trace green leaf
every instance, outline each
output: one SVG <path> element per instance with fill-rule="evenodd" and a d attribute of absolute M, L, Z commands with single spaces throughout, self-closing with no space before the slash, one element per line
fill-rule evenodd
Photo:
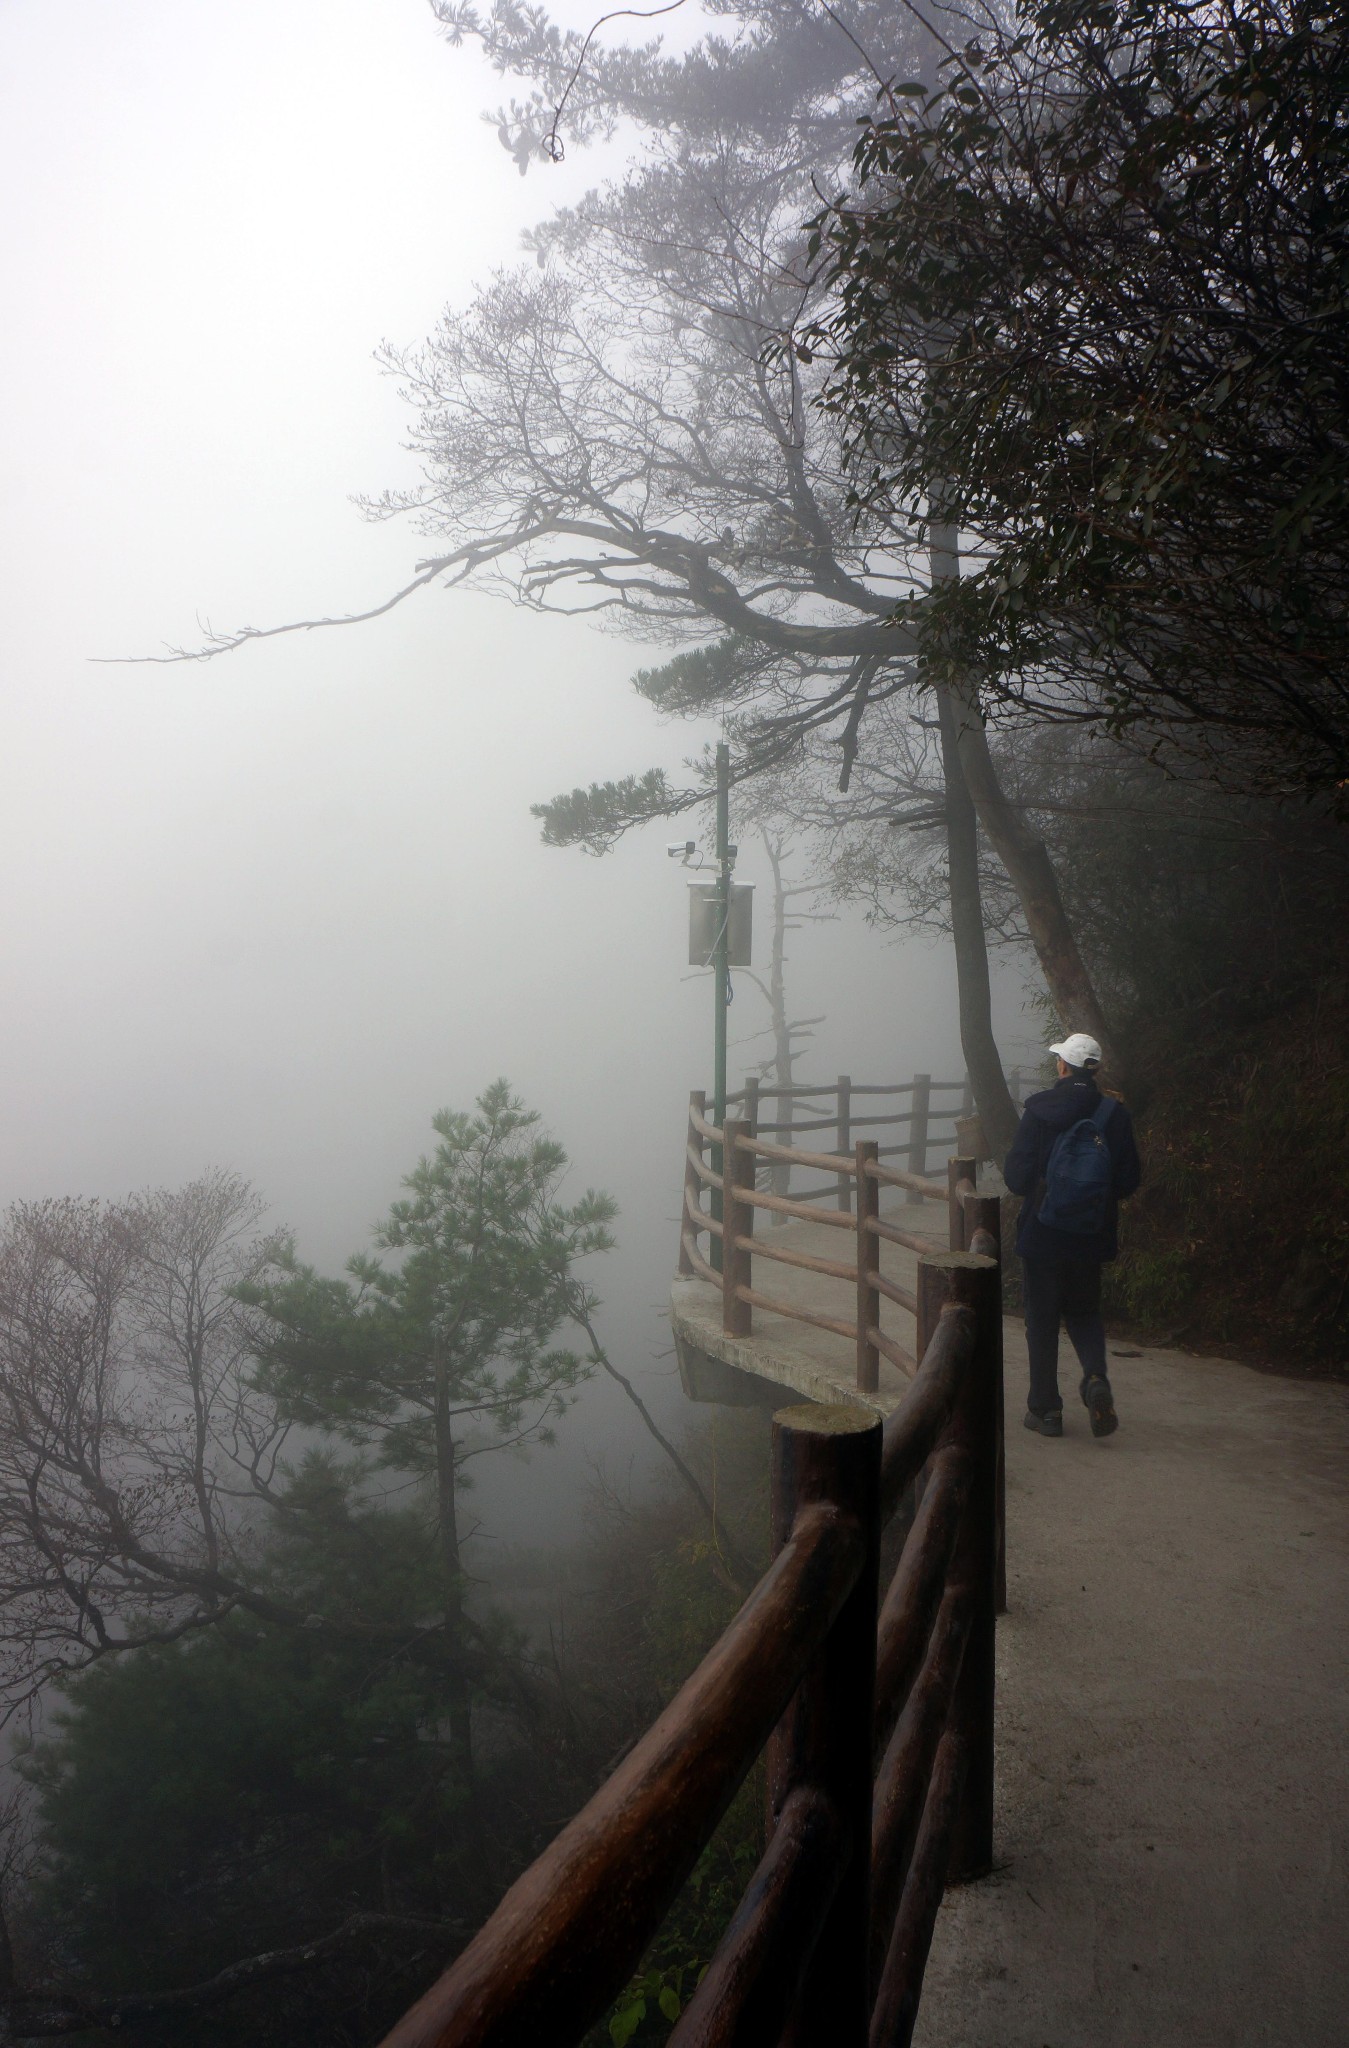
<path fill-rule="evenodd" d="M 640 1998 L 632 2004 L 613 2016 L 609 2025 L 609 2034 L 615 2048 L 625 2048 L 646 2016 L 646 2002 L 644 1998 Z"/>
<path fill-rule="evenodd" d="M 678 2019 L 682 2010 L 680 1998 L 671 1986 L 665 1984 L 660 1991 L 658 2001 L 661 2012 L 667 2020 L 674 2021 Z"/>
<path fill-rule="evenodd" d="M 640 777 L 627 776 L 618 780 L 562 793 L 549 802 L 530 806 L 532 815 L 541 820 L 543 843 L 558 848 L 579 845 L 594 853 L 607 852 L 627 828 L 664 815 L 680 807 L 681 792 L 672 791 L 663 770 L 652 769 Z"/>

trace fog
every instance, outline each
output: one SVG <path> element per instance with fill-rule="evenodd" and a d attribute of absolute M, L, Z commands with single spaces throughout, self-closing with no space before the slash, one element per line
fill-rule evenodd
<path fill-rule="evenodd" d="M 667 1420 L 686 1418 L 661 1317 L 675 1246 L 684 1100 L 710 1071 L 711 993 L 685 966 L 684 883 L 658 829 L 633 835 L 603 862 L 543 849 L 528 805 L 574 784 L 683 760 L 713 732 L 661 724 L 626 684 L 648 652 L 584 625 L 533 618 L 485 596 L 431 591 L 376 623 L 279 639 L 203 665 L 109 665 L 108 659 L 198 643 L 202 630 L 361 609 L 402 584 L 422 548 L 409 528 L 363 522 L 350 495 L 409 481 L 401 400 L 371 359 L 380 340 L 417 341 L 447 302 L 514 254 L 520 229 L 613 164 L 621 145 L 521 177 L 478 113 L 503 95 L 485 64 L 438 39 L 423 0 L 238 0 L 227 8 L 165 0 L 9 0 L 0 14 L 4 432 L 3 804 L 0 825 L 4 1073 L 0 1198 L 117 1193 L 226 1163 L 251 1177 L 314 1261 L 332 1267 L 359 1245 L 427 1140 L 434 1109 L 465 1105 L 500 1072 L 539 1110 L 573 1157 L 573 1186 L 604 1185 L 620 1202 L 619 1248 L 598 1271 L 607 1340 Z M 959 1073 L 952 962 L 945 946 L 884 940 L 853 913 L 797 936 L 790 969 L 793 1012 L 827 1011 L 806 1077 Z M 643 1437 L 615 1389 L 591 1387 L 553 1452 L 491 1479 L 494 1518 L 530 1537 L 566 1522 L 589 1456 L 646 1459 Z M 1013 970 L 1001 967 L 996 1000 L 1005 1054 L 1023 1057 L 1035 1039 Z M 760 999 L 741 977 L 732 1040 L 766 1022 Z M 765 889 L 767 865 L 747 847 L 740 874 Z"/>

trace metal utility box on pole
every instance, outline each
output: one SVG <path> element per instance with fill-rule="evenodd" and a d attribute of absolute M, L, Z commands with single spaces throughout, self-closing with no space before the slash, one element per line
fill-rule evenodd
<path fill-rule="evenodd" d="M 714 968 L 716 963 L 716 946 L 722 923 L 722 895 L 720 883 L 689 883 L 689 965 L 705 969 Z M 751 960 L 752 917 L 754 885 L 736 882 L 731 884 L 729 896 L 729 917 L 726 934 L 727 963 L 730 968 L 750 966 Z"/>
<path fill-rule="evenodd" d="M 751 964 L 753 885 L 733 885 L 731 878 L 738 850 L 729 840 L 729 746 L 719 742 L 715 754 L 715 882 L 689 884 L 689 964 L 713 970 L 714 1002 L 714 1085 L 711 1109 L 713 1124 L 719 1133 L 724 1128 L 727 1104 L 727 1011 L 731 998 L 730 967 Z M 688 865 L 697 851 L 695 840 L 668 844 L 667 853 Z M 716 1224 L 722 1223 L 724 1202 L 720 1186 L 711 1187 L 711 1217 Z M 722 1242 L 719 1232 L 711 1238 L 710 1261 L 715 1270 L 722 1270 Z M 710 1166 L 720 1181 L 724 1173 L 723 1145 L 714 1142 Z"/>

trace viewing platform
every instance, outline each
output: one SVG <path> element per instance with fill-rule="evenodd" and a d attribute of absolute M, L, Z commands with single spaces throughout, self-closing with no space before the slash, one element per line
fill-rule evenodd
<path fill-rule="evenodd" d="M 971 1251 L 999 1258 L 1001 1178 L 976 1164 L 983 1142 L 965 1084 L 916 1075 L 909 1083 L 855 1085 L 845 1075 L 831 1088 L 757 1090 L 753 1083 L 729 1098 L 724 1131 L 709 1123 L 703 1094 L 690 1097 L 678 1270 L 671 1292 L 671 1321 L 684 1391 L 691 1399 L 737 1405 L 781 1405 L 784 1392 L 819 1402 L 858 1404 L 885 1418 L 899 1403 L 926 1349 L 943 1288 L 923 1300 L 922 1263 L 936 1254 Z M 809 1149 L 817 1131 L 829 1131 L 832 1149 Z M 765 1098 L 779 1104 L 771 1121 L 761 1115 Z M 929 1171 L 935 1150 L 941 1178 Z M 903 1131 L 903 1143 L 881 1142 Z"/>
<path fill-rule="evenodd" d="M 857 1387 L 855 1337 L 805 1321 L 803 1315 L 757 1310 L 750 1334 L 738 1337 L 724 1331 L 722 1288 L 696 1275 L 677 1276 L 671 1287 L 671 1322 L 684 1392 L 694 1402 L 779 1406 L 794 1396 L 821 1402 L 856 1402 L 887 1416 L 908 1386 L 910 1374 L 883 1354 L 878 1361 L 878 1387 L 868 1390 Z M 791 1308 L 843 1323 L 855 1312 L 855 1282 L 780 1262 L 773 1271 L 772 1292 Z M 839 1258 L 838 1231 L 818 1221 L 787 1220 L 781 1228 L 764 1234 L 769 1252 L 784 1251 L 822 1261 Z M 933 1233 L 934 1211 L 930 1204 L 909 1201 L 902 1194 L 880 1206 L 881 1219 L 918 1239 L 929 1235 L 935 1251 L 943 1242 Z M 878 1240 L 879 1270 L 884 1278 L 911 1294 L 917 1289 L 918 1252 L 892 1240 Z M 879 1306 L 881 1330 L 900 1349 L 912 1344 L 912 1323 L 898 1304 L 882 1295 Z"/>

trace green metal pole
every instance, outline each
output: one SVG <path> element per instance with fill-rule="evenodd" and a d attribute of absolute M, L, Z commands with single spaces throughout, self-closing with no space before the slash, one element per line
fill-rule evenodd
<path fill-rule="evenodd" d="M 715 956 L 715 1005 L 714 1086 L 715 1120 L 719 1128 L 725 1116 L 727 1068 L 727 1014 L 729 1003 L 729 911 L 731 880 L 729 845 L 729 748 L 723 743 L 717 747 L 716 848 L 718 865 L 717 940 Z"/>
<path fill-rule="evenodd" d="M 729 747 L 721 742 L 716 748 L 716 854 L 718 870 L 716 905 L 716 942 L 714 956 L 714 1125 L 720 1130 L 724 1124 L 726 1109 L 727 1066 L 727 1014 L 729 1002 L 729 951 L 728 936 L 731 872 L 729 848 Z M 722 1191 L 712 1189 L 712 1216 L 719 1222 L 723 1216 Z M 720 1175 L 725 1170 L 721 1145 L 712 1147 L 712 1170 Z M 722 1241 L 714 1236 L 711 1242 L 714 1269 L 722 1270 Z"/>

